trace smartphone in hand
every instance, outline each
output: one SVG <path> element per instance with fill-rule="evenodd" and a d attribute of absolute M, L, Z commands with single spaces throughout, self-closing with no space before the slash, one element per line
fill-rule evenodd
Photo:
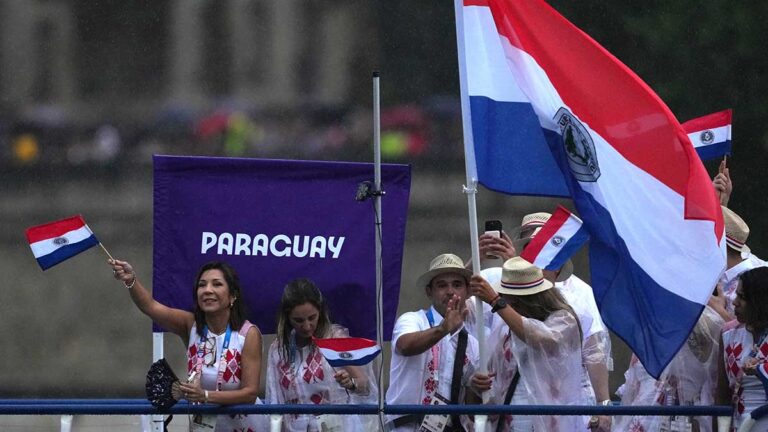
<path fill-rule="evenodd" d="M 487 234 L 499 238 L 501 237 L 502 225 L 501 221 L 497 220 L 487 220 L 485 223 L 485 234 Z M 496 255 L 487 254 L 486 257 L 495 259 L 500 257 L 494 256 Z"/>

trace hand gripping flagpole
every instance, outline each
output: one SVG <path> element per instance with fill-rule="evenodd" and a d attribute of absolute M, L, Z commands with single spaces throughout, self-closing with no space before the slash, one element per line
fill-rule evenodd
<path fill-rule="evenodd" d="M 467 84 L 467 68 L 464 54 L 465 48 L 463 13 L 463 0 L 454 0 L 457 44 L 460 85 L 462 120 L 464 141 L 466 181 L 463 191 L 467 196 L 473 273 L 476 275 L 480 273 L 479 236 L 477 225 L 476 194 L 478 182 L 475 163 L 471 116 Z M 485 331 L 483 313 L 483 301 L 477 296 L 475 302 L 476 337 L 478 341 L 480 362 L 478 372 L 482 374 L 487 374 L 487 362 L 488 356 L 486 349 Z M 475 420 L 475 430 L 479 432 L 486 432 L 487 415 L 476 415 Z M 488 402 L 488 395 L 486 391 L 482 396 L 484 404 Z"/>

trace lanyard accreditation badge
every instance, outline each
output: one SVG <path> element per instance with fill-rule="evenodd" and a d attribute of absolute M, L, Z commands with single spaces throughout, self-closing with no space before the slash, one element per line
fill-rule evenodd
<path fill-rule="evenodd" d="M 223 375 L 226 368 L 226 353 L 228 349 L 231 336 L 231 329 L 228 324 L 226 331 L 224 340 L 220 355 L 217 356 L 215 339 L 212 347 L 213 353 L 212 364 L 215 364 L 217 359 L 219 364 L 217 376 L 217 391 L 222 390 L 223 380 Z M 211 432 L 215 430 L 217 415 L 213 414 L 195 414 L 190 421 L 190 430 L 193 432 Z M 205 326 L 198 345 L 196 366 L 195 367 L 198 377 L 202 378 L 202 370 L 206 352 L 205 344 L 208 334 L 208 328 Z"/>

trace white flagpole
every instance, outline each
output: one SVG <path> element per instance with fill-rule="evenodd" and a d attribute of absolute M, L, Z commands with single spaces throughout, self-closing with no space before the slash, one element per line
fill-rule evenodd
<path fill-rule="evenodd" d="M 375 220 L 375 248 L 376 270 L 376 285 L 377 343 L 379 347 L 383 346 L 383 291 L 382 287 L 383 283 L 382 266 L 382 238 L 381 185 L 381 153 L 380 130 L 380 90 L 379 81 L 380 77 L 378 71 L 374 71 L 372 79 L 373 81 L 373 110 L 374 154 L 374 198 Z M 384 389 L 382 383 L 382 370 L 380 370 L 377 379 L 378 383 L 379 401 L 379 410 L 380 424 L 384 424 Z M 379 363 L 383 365 L 383 361 Z"/>
<path fill-rule="evenodd" d="M 473 273 L 478 275 L 480 271 L 479 241 L 478 237 L 476 201 L 477 186 L 478 182 L 475 163 L 471 117 L 467 84 L 467 73 L 465 57 L 465 47 L 463 13 L 463 0 L 454 0 L 458 59 L 460 84 L 461 103 L 465 158 L 466 184 L 463 189 L 467 196 Z M 483 301 L 479 298 L 475 298 L 476 337 L 478 341 L 480 362 L 478 372 L 482 374 L 487 374 L 487 358 L 483 310 Z M 476 431 L 485 432 L 487 415 L 475 416 Z M 483 403 L 487 402 L 488 396 L 483 394 Z"/>

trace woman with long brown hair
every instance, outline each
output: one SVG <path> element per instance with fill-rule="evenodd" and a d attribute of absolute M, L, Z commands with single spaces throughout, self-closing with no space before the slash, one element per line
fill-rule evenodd
<path fill-rule="evenodd" d="M 335 404 L 371 402 L 367 397 L 376 395 L 377 391 L 370 364 L 364 367 L 348 366 L 335 369 L 327 362 L 314 342 L 314 338 L 349 337 L 347 329 L 331 323 L 327 304 L 322 294 L 310 279 L 297 279 L 290 282 L 284 289 L 279 312 L 276 338 L 269 348 L 267 374 L 266 401 L 271 404 Z M 354 415 L 339 416 L 335 415 L 283 415 L 283 431 L 305 431 L 312 430 L 355 431 L 364 429 L 361 417 Z"/>
<path fill-rule="evenodd" d="M 504 262 L 501 280 L 492 286 L 480 276 L 473 276 L 470 283 L 470 292 L 492 306 L 492 310 L 504 321 L 505 328 L 496 335 L 502 339 L 491 352 L 491 357 L 505 357 L 501 349 L 509 348 L 511 357 L 515 359 L 519 378 L 490 385 L 500 371 L 489 368 L 489 375 L 474 374 L 471 387 L 479 393 L 492 389 L 507 397 L 495 403 L 543 405 L 586 405 L 586 396 L 581 390 L 582 359 L 581 352 L 582 331 L 576 314 L 549 280 L 545 279 L 541 270 L 518 256 Z M 500 419 L 496 431 L 555 431 L 570 432 L 584 429 L 585 418 L 570 416 L 534 416 L 531 422 L 517 415 L 512 423 L 509 418 Z"/>
<path fill-rule="evenodd" d="M 239 279 L 233 267 L 223 262 L 213 262 L 203 265 L 197 273 L 191 292 L 194 303 L 193 311 L 171 308 L 155 300 L 144 287 L 130 263 L 119 260 L 109 260 L 115 278 L 123 282 L 136 306 L 157 324 L 180 337 L 187 348 L 188 372 L 194 378 L 188 383 L 181 384 L 182 397 L 192 403 L 208 403 L 224 405 L 256 403 L 260 382 L 262 354 L 262 335 L 258 328 L 247 321 Z M 263 428 L 264 420 L 260 415 L 223 416 L 202 419 L 208 425 L 215 425 L 215 431 L 252 430 Z"/>

